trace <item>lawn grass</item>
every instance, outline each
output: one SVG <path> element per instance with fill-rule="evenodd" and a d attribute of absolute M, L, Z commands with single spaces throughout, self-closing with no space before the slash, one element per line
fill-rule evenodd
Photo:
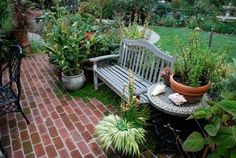
<path fill-rule="evenodd" d="M 70 95 L 79 97 L 85 101 L 88 101 L 89 98 L 96 98 L 100 101 L 105 105 L 109 105 L 118 106 L 120 105 L 120 101 L 121 101 L 120 97 L 110 89 L 105 84 L 101 85 L 97 91 L 94 90 L 94 86 L 92 81 L 87 81 L 83 88 L 79 90 L 72 92 L 69 93 L 72 94 Z"/>
<path fill-rule="evenodd" d="M 165 27 L 153 26 L 152 29 L 160 35 L 160 41 L 155 44 L 163 50 L 163 51 L 167 51 L 171 54 L 176 54 L 176 49 L 175 42 L 177 38 L 178 38 L 183 41 L 186 41 L 189 35 L 192 31 L 191 29 L 185 28 L 177 28 Z M 229 46 L 229 60 L 233 59 L 231 58 L 236 58 L 236 36 L 234 35 L 226 35 L 214 33 L 213 35 L 211 48 L 213 51 L 225 47 Z M 208 32 L 200 31 L 200 37 L 203 42 L 208 46 L 210 34 L 210 32 Z"/>

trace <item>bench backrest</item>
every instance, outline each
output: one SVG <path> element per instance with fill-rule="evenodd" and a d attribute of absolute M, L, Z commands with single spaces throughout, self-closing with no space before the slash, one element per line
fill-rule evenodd
<path fill-rule="evenodd" d="M 169 55 L 163 52 L 156 47 L 145 40 L 132 40 L 122 39 L 120 45 L 120 52 L 119 65 L 128 69 L 131 69 L 133 73 L 137 75 L 143 79 L 151 83 L 156 83 L 160 81 L 161 76 L 161 70 L 165 67 L 173 67 L 173 65 L 175 61 L 175 57 Z"/>

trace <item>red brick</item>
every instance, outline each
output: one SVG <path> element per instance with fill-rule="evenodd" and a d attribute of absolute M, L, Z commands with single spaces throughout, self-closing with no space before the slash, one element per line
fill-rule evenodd
<path fill-rule="evenodd" d="M 64 128 L 65 126 L 61 119 L 58 119 L 54 120 L 55 125 L 57 128 L 58 129 Z"/>
<path fill-rule="evenodd" d="M 67 139 L 66 138 L 70 137 L 69 133 L 66 128 L 63 128 L 59 130 L 59 133 L 63 139 Z"/>
<path fill-rule="evenodd" d="M 55 146 L 57 150 L 61 149 L 65 146 L 64 145 L 60 137 L 55 137 L 57 138 L 53 138 L 53 143 Z"/>
<path fill-rule="evenodd" d="M 43 120 L 41 116 L 37 116 L 36 118 L 35 116 L 35 120 L 36 124 L 42 124 L 43 122 Z"/>
<path fill-rule="evenodd" d="M 73 151 L 76 147 L 73 140 L 70 138 L 69 138 L 65 140 L 66 145 L 69 150 L 69 151 Z"/>
<path fill-rule="evenodd" d="M 75 129 L 74 125 L 70 122 L 65 122 L 65 125 L 68 130 L 71 131 Z"/>
<path fill-rule="evenodd" d="M 66 149 L 63 149 L 59 151 L 58 152 L 61 158 L 69 158 L 70 157 Z"/>
<path fill-rule="evenodd" d="M 97 125 L 99 122 L 98 118 L 94 116 L 90 116 L 90 118 L 89 118 L 93 124 L 93 125 Z"/>
<path fill-rule="evenodd" d="M 71 114 L 75 112 L 73 110 L 70 106 L 66 106 L 65 109 L 65 110 L 67 114 Z"/>
<path fill-rule="evenodd" d="M 54 111 L 52 112 L 51 113 L 51 117 L 54 119 L 58 119 L 59 117 L 59 115 Z"/>
<path fill-rule="evenodd" d="M 38 109 L 36 108 L 32 109 L 32 111 L 33 116 L 36 116 L 34 117 L 39 116 L 39 114 L 40 114 Z"/>
<path fill-rule="evenodd" d="M 103 154 L 98 157 L 99 158 L 106 158 L 108 157 Z M 120 157 L 118 156 L 113 156 L 116 157 Z"/>
<path fill-rule="evenodd" d="M 72 122 L 78 122 L 79 120 L 79 119 L 75 113 L 71 114 L 70 113 L 69 118 L 70 118 Z"/>
<path fill-rule="evenodd" d="M 13 151 L 16 151 L 20 149 L 21 147 L 21 143 L 19 138 L 17 139 L 13 139 L 12 141 L 12 145 Z"/>
<path fill-rule="evenodd" d="M 33 152 L 33 150 L 32 145 L 30 141 L 25 141 L 27 142 L 23 142 L 22 146 L 23 144 L 23 149 L 25 154 L 29 154 L 29 153 Z"/>
<path fill-rule="evenodd" d="M 96 116 L 99 120 L 103 118 L 104 115 L 98 110 L 94 111 L 94 112 Z"/>
<path fill-rule="evenodd" d="M 84 115 L 80 115 L 80 119 L 81 121 L 84 125 L 90 122 L 86 116 Z"/>
<path fill-rule="evenodd" d="M 14 153 L 14 158 L 20 158 L 24 157 L 24 155 L 22 151 L 23 150 L 19 150 L 15 152 Z"/>
<path fill-rule="evenodd" d="M 41 142 L 39 134 L 36 132 L 31 134 L 31 139 L 33 144 L 37 144 L 37 143 Z"/>
<path fill-rule="evenodd" d="M 56 106 L 56 111 L 59 113 L 65 112 L 64 111 L 62 107 L 63 106 Z"/>
<path fill-rule="evenodd" d="M 49 98 L 44 98 L 43 100 L 46 105 L 50 104 L 51 102 Z"/>
<path fill-rule="evenodd" d="M 35 153 L 37 157 L 40 157 L 45 155 L 45 151 L 41 143 L 34 146 Z"/>
<path fill-rule="evenodd" d="M 79 131 L 78 133 L 75 129 L 75 131 L 71 131 L 70 133 L 72 137 L 74 142 L 76 142 L 80 140 L 81 140 L 81 135 L 79 133 Z"/>
<path fill-rule="evenodd" d="M 89 155 L 84 156 L 84 158 L 93 158 L 95 157 L 91 154 L 87 154 Z"/>
<path fill-rule="evenodd" d="M 49 118 L 47 118 L 45 122 L 47 127 L 49 128 L 50 127 L 54 126 L 53 121 Z"/>
<path fill-rule="evenodd" d="M 75 150 L 71 152 L 71 154 L 72 158 L 82 158 L 82 157 L 79 151 L 77 150 Z"/>
<path fill-rule="evenodd" d="M 103 152 L 102 151 L 96 142 L 93 142 L 89 144 L 89 148 L 92 150 L 96 157 L 102 154 Z"/>
<path fill-rule="evenodd" d="M 22 131 L 20 132 L 21 138 L 22 141 L 26 141 L 29 140 L 29 135 L 27 130 Z"/>
<path fill-rule="evenodd" d="M 90 116 L 94 113 L 88 108 L 86 108 L 82 111 L 84 112 L 86 116 Z"/>
<path fill-rule="evenodd" d="M 75 108 L 74 110 L 75 112 L 78 116 L 83 114 L 82 110 L 79 108 Z"/>
<path fill-rule="evenodd" d="M 80 131 L 78 132 L 83 132 L 85 129 L 84 125 L 80 122 L 76 122 L 78 123 L 75 123 L 76 128 Z"/>
<path fill-rule="evenodd" d="M 29 132 L 32 133 L 36 131 L 37 131 L 37 129 L 34 123 L 32 123 L 28 125 Z"/>
<path fill-rule="evenodd" d="M 83 140 L 82 140 L 78 142 L 77 145 L 81 153 L 84 155 L 90 152 L 89 151 L 89 150 L 86 144 Z"/>
<path fill-rule="evenodd" d="M 55 127 L 52 127 L 48 129 L 49 131 L 49 133 L 51 137 L 55 137 L 58 136 L 58 133 Z"/>
<path fill-rule="evenodd" d="M 48 145 L 50 146 L 46 146 L 46 149 L 45 147 L 48 157 L 56 157 L 57 155 L 56 151 L 53 145 Z"/>
<path fill-rule="evenodd" d="M 43 134 L 45 135 L 41 135 L 42 143 L 43 141 L 44 146 L 51 144 L 52 142 L 49 135 L 47 134 Z"/>
<path fill-rule="evenodd" d="M 82 136 L 86 142 L 89 142 L 92 138 L 92 137 L 88 131 L 85 131 L 81 133 Z"/>
<path fill-rule="evenodd" d="M 39 126 L 38 124 L 38 129 L 41 135 L 42 134 L 43 134 L 47 132 L 46 126 L 44 124 L 40 124 Z"/>
<path fill-rule="evenodd" d="M 41 113 L 44 119 L 45 118 L 49 117 L 49 114 L 45 108 L 42 112 L 41 110 Z"/>
<path fill-rule="evenodd" d="M 87 107 L 85 103 L 83 102 L 79 102 L 78 104 L 81 109 L 85 109 Z"/>
<path fill-rule="evenodd" d="M 94 130 L 94 126 L 91 124 L 86 124 L 85 126 L 88 131 L 92 134 L 93 134 Z"/>

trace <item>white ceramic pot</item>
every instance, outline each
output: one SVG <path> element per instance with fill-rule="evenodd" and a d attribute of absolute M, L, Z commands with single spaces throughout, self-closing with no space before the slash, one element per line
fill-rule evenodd
<path fill-rule="evenodd" d="M 78 75 L 72 76 L 68 76 L 63 73 L 65 72 L 62 72 L 62 76 L 61 79 L 63 84 L 67 89 L 72 91 L 80 89 L 84 84 L 86 80 L 83 69 L 82 72 Z"/>

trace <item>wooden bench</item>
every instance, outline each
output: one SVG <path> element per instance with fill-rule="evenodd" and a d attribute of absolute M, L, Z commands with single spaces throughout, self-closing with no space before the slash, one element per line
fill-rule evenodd
<path fill-rule="evenodd" d="M 94 58 L 89 59 L 90 62 L 93 62 L 94 86 L 97 91 L 98 87 L 98 79 L 99 79 L 112 89 L 116 93 L 120 96 L 124 96 L 126 101 L 127 101 L 129 95 L 126 87 L 125 95 L 123 94 L 124 84 L 128 85 L 129 74 L 130 69 L 132 71 L 134 80 L 134 91 L 136 95 L 140 95 L 140 99 L 141 103 L 148 103 L 148 99 L 146 94 L 149 87 L 153 84 L 159 82 L 161 77 L 160 73 L 163 68 L 167 66 L 172 67 L 176 58 L 164 53 L 156 47 L 145 40 L 130 40 L 124 39 L 121 40 L 119 54 L 110 55 L 102 56 Z M 107 61 L 108 59 L 112 59 L 117 57 L 118 61 L 112 63 Z"/>

